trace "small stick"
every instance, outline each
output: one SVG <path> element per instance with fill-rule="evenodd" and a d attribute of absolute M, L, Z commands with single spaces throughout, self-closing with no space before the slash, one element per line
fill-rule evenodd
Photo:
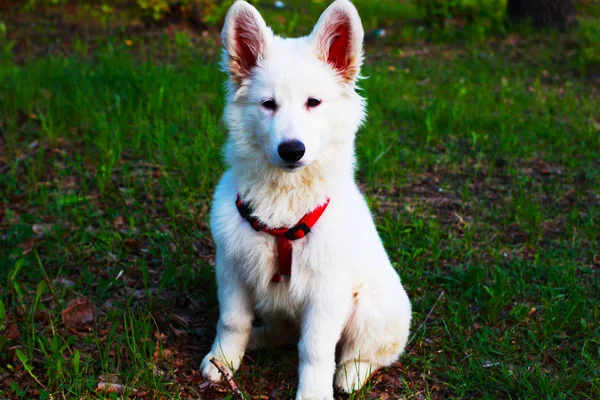
<path fill-rule="evenodd" d="M 430 310 L 428 314 L 425 319 L 419 327 L 415 332 L 415 333 L 421 329 L 423 327 L 430 317 L 434 309 L 442 297 L 443 297 L 445 293 L 446 292 L 442 291 L 439 296 L 438 298 Z"/>
<path fill-rule="evenodd" d="M 430 310 L 425 319 L 420 325 L 413 333 L 412 337 L 410 338 L 409 342 L 412 342 L 414 338 L 415 338 L 417 334 L 426 323 L 430 317 L 433 311 L 438 303 L 445 294 L 443 290 L 438 297 L 436 301 Z"/>
<path fill-rule="evenodd" d="M 444 292 L 442 289 L 442 291 L 435 302 L 431 308 L 431 309 L 425 318 L 425 319 L 413 333 L 409 340 L 408 339 L 408 343 L 412 343 L 413 340 L 417 337 L 417 333 L 421 330 L 422 326 L 423 328 L 431 316 L 435 307 L 444 296 Z"/>
<path fill-rule="evenodd" d="M 210 361 L 219 371 L 231 387 L 234 398 L 241 400 L 246 400 L 244 396 L 234 381 L 231 375 L 221 363 L 213 356 Z"/>

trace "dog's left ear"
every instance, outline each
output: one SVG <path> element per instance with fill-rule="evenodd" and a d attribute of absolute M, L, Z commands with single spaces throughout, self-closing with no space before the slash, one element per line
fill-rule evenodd
<path fill-rule="evenodd" d="M 258 11 L 251 5 L 244 1 L 238 0 L 232 5 L 227 14 L 221 36 L 224 47 L 224 65 L 234 82 L 240 83 L 243 79 L 247 78 L 260 61 L 265 58 L 273 34 Z"/>
<path fill-rule="evenodd" d="M 310 36 L 314 44 L 319 58 L 333 67 L 346 82 L 354 82 L 359 74 L 362 61 L 362 48 L 364 32 L 358 12 L 352 3 L 347 0 L 335 0 L 323 13 L 319 19 Z"/>

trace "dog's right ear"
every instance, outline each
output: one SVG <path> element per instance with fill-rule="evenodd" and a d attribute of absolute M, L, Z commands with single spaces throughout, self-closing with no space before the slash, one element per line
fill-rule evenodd
<path fill-rule="evenodd" d="M 224 56 L 224 65 L 228 71 L 233 81 L 239 84 L 250 75 L 251 71 L 257 64 L 262 59 L 266 56 L 266 52 L 273 35 L 272 31 L 266 24 L 259 12 L 250 4 L 242 0 L 238 0 L 232 5 L 227 14 L 221 36 L 225 51 Z"/>
<path fill-rule="evenodd" d="M 360 17 L 354 5 L 349 0 L 336 0 L 325 10 L 319 19 L 310 36 L 316 48 L 318 57 L 336 70 L 343 79 L 348 82 L 353 82 L 358 78 L 362 60 L 362 46 L 364 33 Z"/>

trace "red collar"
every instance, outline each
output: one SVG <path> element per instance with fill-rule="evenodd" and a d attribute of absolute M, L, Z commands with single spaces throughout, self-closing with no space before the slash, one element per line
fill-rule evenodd
<path fill-rule="evenodd" d="M 252 228 L 256 231 L 262 231 L 277 238 L 277 250 L 278 256 L 279 272 L 275 274 L 271 280 L 273 282 L 281 282 L 281 275 L 291 275 L 292 257 L 292 241 L 303 238 L 308 234 L 319 219 L 329 204 L 330 199 L 328 198 L 325 203 L 303 216 L 297 224 L 290 228 L 269 228 L 252 215 L 252 210 L 249 204 L 242 201 L 240 193 L 238 194 L 236 201 L 237 208 L 241 216 L 249 222 Z"/>

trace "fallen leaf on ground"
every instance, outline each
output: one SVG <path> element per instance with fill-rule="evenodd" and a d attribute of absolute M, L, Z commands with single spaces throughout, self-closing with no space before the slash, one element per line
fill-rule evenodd
<path fill-rule="evenodd" d="M 113 226 L 117 228 L 120 227 L 124 226 L 126 222 L 123 216 L 120 215 L 116 217 L 113 222 Z"/>
<path fill-rule="evenodd" d="M 136 396 L 138 393 L 138 389 L 130 389 L 121 384 L 117 383 L 99 382 L 96 389 L 98 392 L 109 393 L 120 394 L 124 392 L 124 391 L 129 392 L 130 395 Z"/>
<path fill-rule="evenodd" d="M 154 337 L 162 344 L 166 343 L 167 337 L 164 333 L 158 332 L 154 332 Z"/>
<path fill-rule="evenodd" d="M 63 323 L 67 329 L 84 330 L 91 330 L 90 326 L 93 322 L 96 311 L 96 307 L 88 299 L 79 297 L 70 301 L 61 313 Z"/>
<path fill-rule="evenodd" d="M 19 338 L 20 337 L 20 333 L 18 329 L 18 326 L 14 323 L 10 323 L 12 324 L 8 325 L 7 331 L 5 335 L 6 339 L 11 340 L 15 340 Z"/>
<path fill-rule="evenodd" d="M 134 239 L 126 239 L 124 242 L 124 244 L 128 247 L 132 249 L 139 249 L 140 247 L 140 242 Z"/>
<path fill-rule="evenodd" d="M 17 246 L 23 250 L 23 255 L 25 255 L 31 252 L 33 248 L 35 242 L 34 239 L 29 239 L 25 241 L 19 244 Z"/>
<path fill-rule="evenodd" d="M 533 307 L 529 310 L 528 315 L 530 315 L 534 314 L 537 310 L 535 307 Z"/>
<path fill-rule="evenodd" d="M 108 393 L 118 393 L 122 392 L 123 388 L 123 385 L 116 383 L 99 382 L 97 386 L 96 390 Z"/>

